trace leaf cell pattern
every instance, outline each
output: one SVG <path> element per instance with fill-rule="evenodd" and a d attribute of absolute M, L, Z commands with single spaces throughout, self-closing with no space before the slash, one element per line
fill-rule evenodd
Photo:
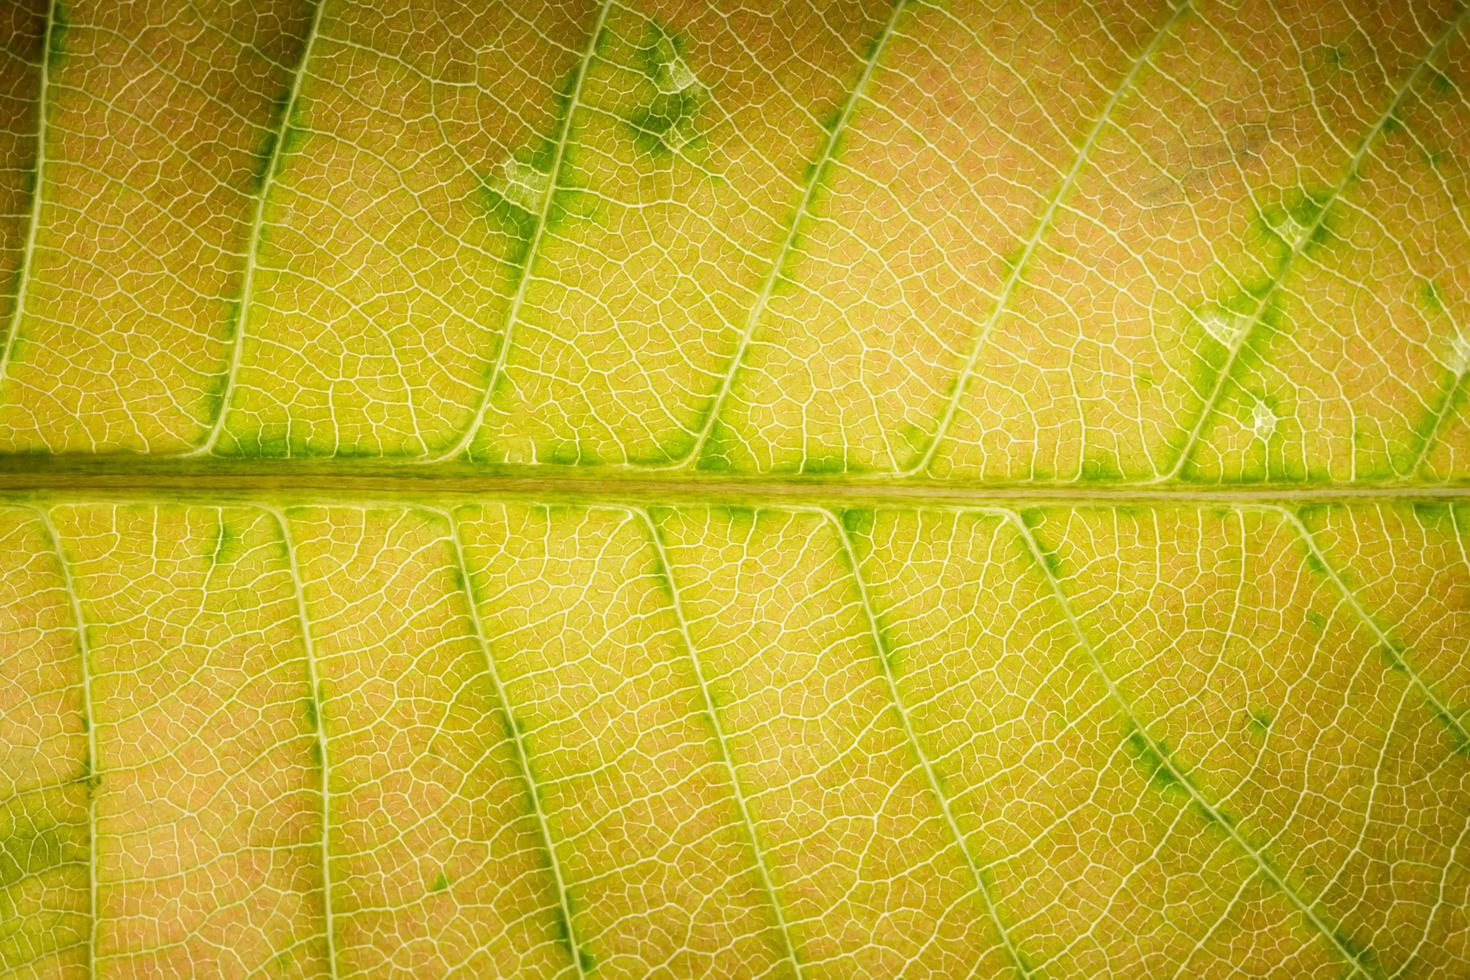
<path fill-rule="evenodd" d="M 0 976 L 1466 977 L 1470 969 L 1470 319 L 1470 7 L 1459 0 L 820 0 L 566 0 L 10 0 L 0 23 Z"/>

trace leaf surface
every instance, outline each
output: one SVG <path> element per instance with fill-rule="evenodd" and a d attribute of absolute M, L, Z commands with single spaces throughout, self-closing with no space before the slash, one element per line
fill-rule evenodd
<path fill-rule="evenodd" d="M 0 976 L 1464 976 L 1470 968 L 1470 534 L 1469 308 L 1470 9 L 1459 3 L 894 0 L 735 4 L 586 2 L 24 0 L 0 14 Z"/>

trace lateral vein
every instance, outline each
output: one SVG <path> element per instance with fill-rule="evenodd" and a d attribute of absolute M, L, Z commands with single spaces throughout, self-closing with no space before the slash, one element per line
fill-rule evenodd
<path fill-rule="evenodd" d="M 457 520 L 449 510 L 434 510 L 447 524 L 454 563 L 461 579 L 474 635 L 484 657 L 488 674 L 506 724 L 512 735 L 514 754 L 535 815 L 541 843 L 546 853 L 562 917 L 565 923 L 572 961 L 578 978 L 585 976 L 581 949 L 571 914 L 571 906 L 563 873 L 554 846 L 522 734 L 515 718 L 480 616 L 463 551 L 462 541 Z"/>
<path fill-rule="evenodd" d="M 229 359 L 226 366 L 224 387 L 219 396 L 215 417 L 205 438 L 199 445 L 179 455 L 187 458 L 209 454 L 213 451 L 222 432 L 230 401 L 236 385 L 248 323 L 248 316 L 254 292 L 260 242 L 263 231 L 265 208 L 284 152 L 283 148 L 298 102 L 313 47 L 319 35 L 322 12 L 328 0 L 317 0 L 303 45 L 301 57 L 293 75 L 291 87 L 277 127 L 256 198 L 246 248 L 241 297 L 235 313 L 235 326 Z"/>
<path fill-rule="evenodd" d="M 63 586 L 68 598 L 76 634 L 81 667 L 81 680 L 89 778 L 87 787 L 89 932 L 87 943 L 88 974 L 96 976 L 99 908 L 98 900 L 96 792 L 100 775 L 100 764 L 97 756 L 95 732 L 96 722 L 91 691 L 90 658 L 87 630 L 70 565 L 61 544 L 61 539 L 46 508 L 34 507 L 34 511 L 41 523 L 58 560 Z"/>
<path fill-rule="evenodd" d="M 613 0 L 603 0 L 578 65 L 556 139 L 551 168 L 535 219 L 534 227 L 522 261 L 524 265 L 517 279 L 492 367 L 482 391 L 471 424 L 449 448 L 439 453 L 411 460 L 419 465 L 449 460 L 468 450 L 484 423 L 490 408 L 495 388 L 504 370 L 535 265 L 538 259 L 562 176 L 575 117 L 580 105 L 585 85 Z"/>
<path fill-rule="evenodd" d="M 1154 739 L 1137 719 L 1128 700 L 1119 689 L 1082 627 L 1056 573 L 1052 570 L 1032 532 L 1018 513 L 1010 510 L 984 511 L 1013 525 L 1035 563 L 1047 578 L 1056 601 L 1078 643 L 1126 722 L 1145 744 L 1154 759 L 1165 768 L 1191 799 L 1256 865 L 1262 875 L 1276 887 L 1298 910 L 1310 925 L 1324 937 L 1356 973 L 1370 978 L 1376 975 L 1363 961 L 1364 953 L 1356 953 L 1346 946 L 1338 934 L 1272 865 L 1259 850 L 1240 833 L 1235 824 L 1201 793 L 1191 776 L 1177 766 L 1169 752 Z"/>
<path fill-rule="evenodd" d="M 682 640 L 692 663 L 704 707 L 714 728 L 719 755 L 727 774 L 738 811 L 750 839 L 760 880 L 774 914 L 783 950 L 795 976 L 800 978 L 803 974 L 782 906 L 772 879 L 728 746 L 723 727 L 718 716 L 701 661 L 689 632 L 680 594 L 661 534 L 649 513 L 642 509 L 631 512 L 645 525 L 660 568 L 667 580 L 671 604 Z"/>
<path fill-rule="evenodd" d="M 32 192 L 31 209 L 26 236 L 17 273 L 17 290 L 11 315 L 3 346 L 0 350 L 0 386 L 4 383 L 22 323 L 39 223 L 42 200 L 43 179 L 46 160 L 45 148 L 50 81 L 50 66 L 57 5 L 62 0 L 49 0 L 39 68 L 39 79 L 37 101 L 37 126 L 34 187 Z"/>
<path fill-rule="evenodd" d="M 914 730 L 900 695 L 895 678 L 888 660 L 873 609 L 851 540 L 841 520 L 829 510 L 821 510 L 823 517 L 834 529 L 853 578 L 875 656 L 878 660 L 887 690 L 910 749 L 919 763 L 929 790 L 937 802 L 947 827 L 964 859 L 1008 957 L 1020 976 L 1029 977 L 1031 972 L 1000 917 L 996 900 L 978 862 L 974 858 L 954 818 L 948 801 Z"/>
<path fill-rule="evenodd" d="M 1022 282 L 1025 269 L 1044 240 L 1063 201 L 1084 168 L 1094 147 L 1125 94 L 1132 89 L 1138 76 L 1179 21 L 1190 9 L 1192 0 L 1184 0 L 1174 7 L 1170 15 L 1142 50 L 1107 101 L 1074 157 L 1071 166 L 1051 198 L 1007 276 L 991 313 L 977 334 L 966 362 L 955 382 L 939 424 L 926 450 L 915 465 L 901 472 L 907 476 L 922 472 L 928 468 L 945 438 L 991 333 L 1007 310 L 1011 299 Z"/>
<path fill-rule="evenodd" d="M 1277 292 L 1288 277 L 1295 261 L 1304 253 L 1347 188 L 1357 177 L 1373 145 L 1395 115 L 1413 85 L 1470 17 L 1470 5 L 1463 6 L 1430 48 L 1418 61 L 1400 84 L 1386 108 L 1361 140 L 1338 183 L 1315 209 L 1315 213 L 1309 225 L 1300 231 L 1279 268 L 1262 291 L 1250 315 L 1231 339 L 1225 360 L 1217 374 L 1206 399 L 1171 465 L 1151 482 L 1161 482 L 1176 478 L 1188 463 L 1227 386 L 1240 353 L 1259 325 Z"/>
<path fill-rule="evenodd" d="M 910 0 L 894 0 L 888 20 L 871 42 L 871 50 L 860 72 L 824 142 L 816 160 L 812 164 L 802 196 L 787 227 L 776 256 L 747 315 L 740 339 L 699 430 L 684 455 L 662 466 L 646 467 L 651 470 L 683 468 L 695 463 L 712 433 L 732 389 L 734 380 L 743 362 L 757 326 L 783 274 L 788 259 L 798 239 L 800 230 L 844 134 L 856 112 L 856 108 L 907 5 Z"/>
<path fill-rule="evenodd" d="M 263 506 L 264 510 L 274 518 L 280 528 L 294 590 L 297 617 L 302 637 L 314 716 L 316 747 L 321 760 L 320 788 L 322 829 L 320 850 L 323 873 L 323 888 L 326 948 L 329 976 L 336 979 L 338 973 L 332 903 L 332 886 L 329 841 L 331 828 L 330 812 L 328 747 L 325 732 L 326 721 L 316 657 L 305 601 L 304 588 L 288 519 L 282 511 L 272 506 Z"/>

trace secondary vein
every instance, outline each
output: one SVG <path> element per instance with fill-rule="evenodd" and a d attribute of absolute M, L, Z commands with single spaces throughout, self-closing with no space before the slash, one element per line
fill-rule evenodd
<path fill-rule="evenodd" d="M 331 829 L 330 812 L 328 747 L 325 733 L 326 719 L 321 695 L 322 689 L 317 669 L 316 656 L 305 604 L 304 588 L 288 519 L 278 508 L 268 506 L 263 508 L 278 524 L 287 556 L 290 575 L 293 583 L 297 617 L 305 654 L 315 726 L 316 747 L 321 761 L 320 789 L 322 830 L 320 847 L 323 878 L 325 933 L 329 975 L 334 979 L 338 976 L 331 894 L 332 888 L 329 842 Z"/>
<path fill-rule="evenodd" d="M 20 262 L 16 275 L 18 284 L 15 301 L 3 346 L 0 350 L 0 386 L 4 382 L 13 354 L 14 347 L 20 331 L 28 289 L 42 202 L 42 183 L 46 160 L 45 149 L 47 113 L 50 83 L 50 66 L 57 5 L 62 0 L 49 0 L 39 70 L 37 105 L 37 126 L 34 186 L 31 197 L 31 210 Z"/>
<path fill-rule="evenodd" d="M 474 636 L 484 657 L 487 671 L 511 737 L 516 761 L 534 813 L 542 846 L 545 851 L 557 896 L 561 916 L 565 924 L 572 962 L 578 978 L 585 976 L 580 945 L 571 914 L 571 905 L 563 873 L 554 846 L 520 727 L 516 721 L 480 616 L 463 551 L 462 539 L 457 521 L 451 511 L 435 510 L 436 514 L 446 521 L 453 558 L 462 583 Z"/>
<path fill-rule="evenodd" d="M 799 236 L 799 232 L 839 146 L 842 136 L 855 115 L 856 108 L 909 0 L 895 0 L 887 21 L 871 43 L 871 50 L 833 125 L 828 132 L 817 158 L 811 166 L 802 196 L 787 227 L 776 256 L 747 315 L 739 341 L 699 430 L 685 454 L 664 467 L 648 467 L 648 469 L 681 468 L 695 463 L 712 433 L 732 389 L 734 380 L 743 362 L 757 326 L 779 282 Z"/>
<path fill-rule="evenodd" d="M 689 631 L 679 592 L 660 531 L 646 510 L 631 512 L 645 525 L 660 568 L 667 581 L 671 604 L 682 640 L 692 663 L 704 707 L 714 729 L 718 752 L 730 783 L 737 809 L 751 842 L 760 882 L 774 913 L 784 954 L 795 976 L 800 978 L 803 974 L 782 906 L 771 876 L 738 776 L 702 665 Z"/>
<path fill-rule="evenodd" d="M 1188 463 L 1226 388 L 1239 355 L 1265 315 L 1276 293 L 1287 278 L 1293 264 L 1307 249 L 1341 196 L 1357 177 L 1373 144 L 1395 116 L 1404 99 L 1419 77 L 1470 18 L 1470 5 L 1464 5 L 1431 47 L 1417 62 L 1401 83 L 1386 108 L 1361 140 L 1339 182 L 1321 202 L 1308 226 L 1300 231 L 1280 267 L 1262 291 L 1250 315 L 1232 337 L 1225 360 L 1217 374 L 1206 399 L 1171 465 L 1157 476 L 1154 483 L 1176 478 Z"/>
<path fill-rule="evenodd" d="M 95 736 L 96 720 L 91 692 L 90 657 L 86 626 L 70 565 L 63 550 L 60 537 L 47 510 L 38 506 L 35 510 L 57 558 L 63 586 L 68 598 L 77 638 L 77 646 L 80 658 L 83 720 L 85 726 L 89 780 L 86 788 L 88 823 L 88 894 L 89 936 L 87 942 L 88 975 L 96 975 L 99 906 L 98 902 L 96 792 L 100 775 Z"/>
<path fill-rule="evenodd" d="M 1032 558 L 1046 577 L 1058 606 L 1094 671 L 1103 683 L 1109 698 L 1114 701 L 1125 721 L 1145 744 L 1152 756 L 1186 792 L 1194 803 L 1257 865 L 1259 872 L 1279 890 L 1298 910 L 1309 924 L 1324 937 L 1356 973 L 1371 978 L 1375 974 L 1364 962 L 1367 952 L 1356 952 L 1346 946 L 1338 934 L 1250 842 L 1239 831 L 1232 820 L 1227 818 L 1210 800 L 1206 799 L 1187 772 L 1180 770 L 1164 747 L 1157 743 L 1137 719 L 1128 700 L 1117 686 L 1085 632 L 1057 575 L 1053 572 L 1031 530 L 1017 512 L 1006 510 L 986 512 L 1012 524 Z"/>
<path fill-rule="evenodd" d="M 1029 978 L 1030 970 L 1000 917 L 995 898 L 979 864 L 972 855 L 965 839 L 954 818 L 947 798 L 914 730 L 900 695 L 884 646 L 873 609 L 851 540 L 842 522 L 830 511 L 824 510 L 820 513 L 834 529 L 857 590 L 869 637 L 892 703 L 909 746 L 919 764 L 931 793 L 939 805 L 945 823 L 961 853 L 1008 957 L 1020 976 Z"/>
<path fill-rule="evenodd" d="M 1021 253 L 1012 266 L 990 315 L 980 329 L 965 365 L 956 380 L 938 427 L 926 450 L 913 466 L 904 471 L 904 475 L 916 474 L 927 469 L 944 440 L 991 333 L 1007 310 L 1011 299 L 1023 278 L 1024 271 L 1048 232 L 1064 198 L 1074 185 L 1113 113 L 1164 40 L 1191 7 L 1191 0 L 1184 0 L 1174 7 L 1170 15 L 1142 50 L 1108 100 L 1074 157 L 1071 165 L 1024 245 Z"/>

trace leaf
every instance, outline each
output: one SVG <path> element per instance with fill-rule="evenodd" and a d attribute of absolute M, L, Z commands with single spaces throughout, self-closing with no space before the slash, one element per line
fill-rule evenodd
<path fill-rule="evenodd" d="M 675 4 L 294 0 L 194 5 L 23 0 L 0 12 L 0 896 L 0 972 L 6 975 L 1459 976 L 1470 970 L 1470 550 L 1466 184 L 1470 10 L 1461 4 L 977 3 Z"/>

